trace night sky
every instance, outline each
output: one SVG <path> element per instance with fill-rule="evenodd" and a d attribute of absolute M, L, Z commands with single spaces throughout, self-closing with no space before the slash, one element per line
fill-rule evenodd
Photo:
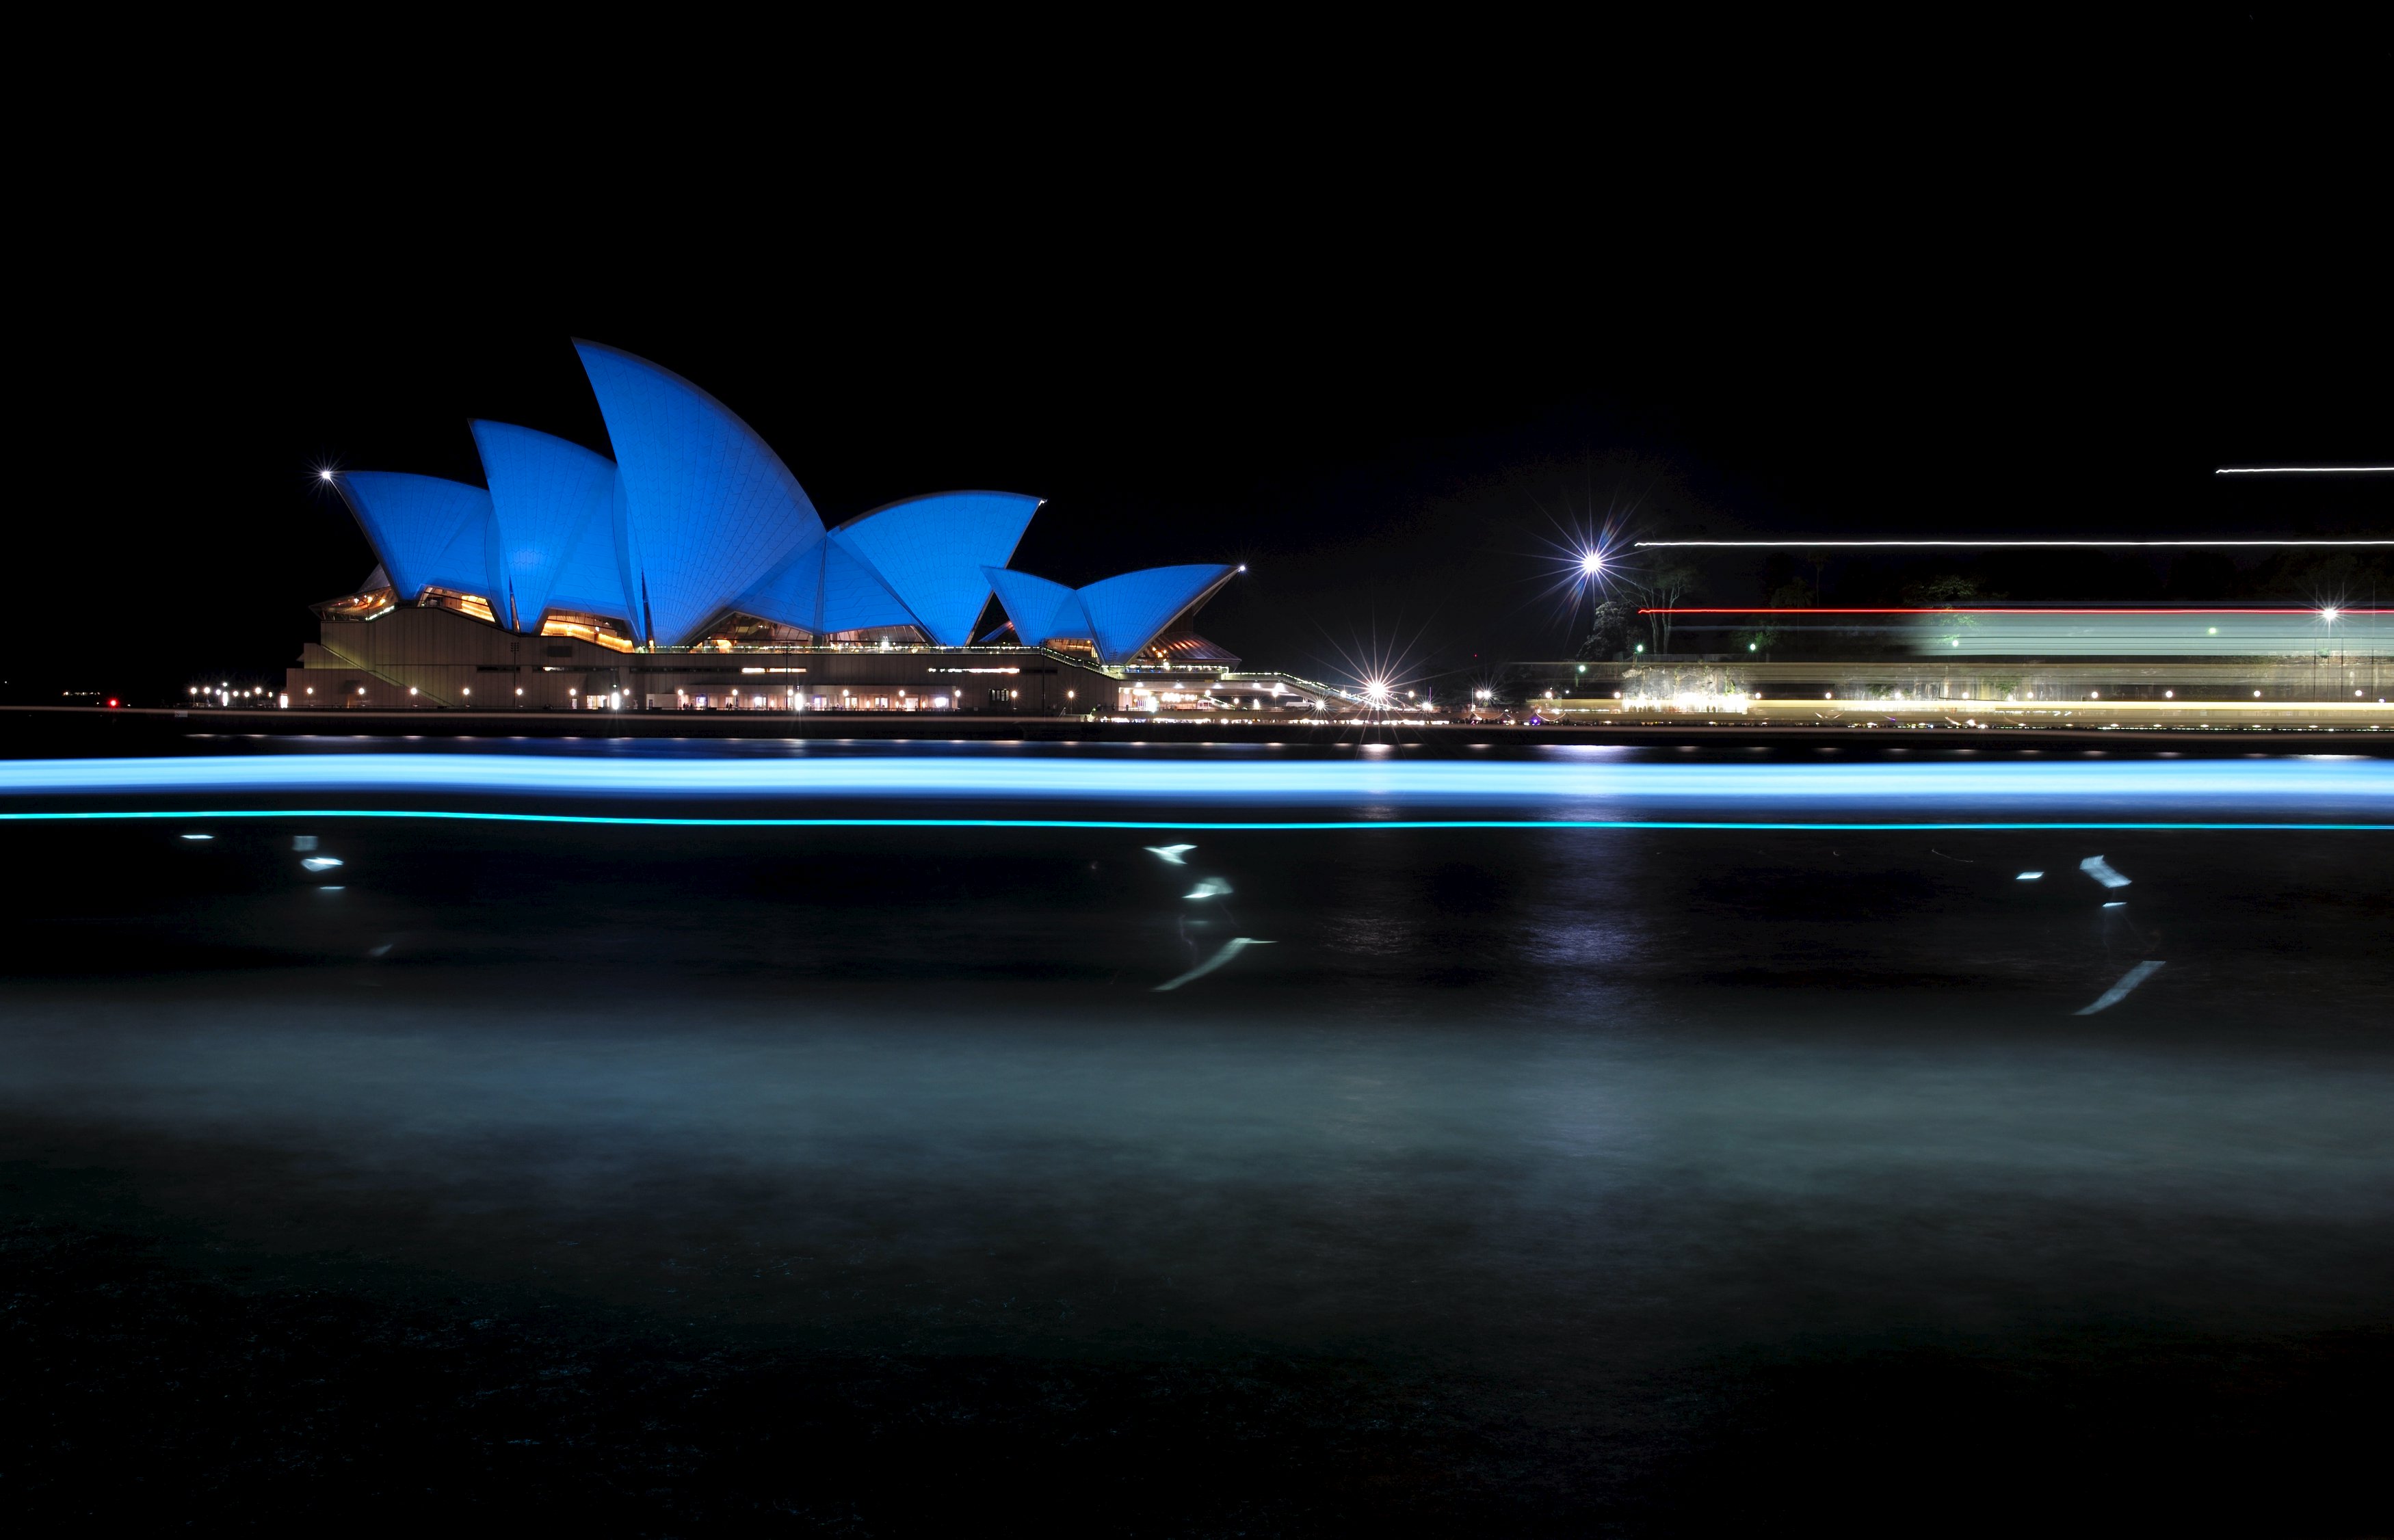
<path fill-rule="evenodd" d="M 1345 659 L 1400 654 L 1411 678 L 1569 653 L 1577 634 L 1553 580 L 1579 533 L 1606 522 L 1641 535 L 2383 533 L 2394 525 L 2394 481 L 2221 483 L 2217 465 L 2394 458 L 2384 241 L 2366 223 L 2383 191 L 2385 46 L 2230 17 L 2164 36 L 1749 39 L 1737 60 L 1597 53 L 1584 74 L 1523 39 L 1518 82 L 1500 51 L 1306 99 L 1289 76 L 1070 94 L 1052 77 L 1006 128 L 971 112 L 905 137 L 699 123 L 602 170 L 625 125 L 493 120 L 372 127 L 376 153 L 341 158 L 359 104 L 293 122 L 265 111 L 164 138 L 105 192 L 58 182 L 42 346 L 67 403 L 20 452 L 70 466 L 32 526 L 36 572 L 107 578 L 17 585 L 33 637 L 76 638 L 72 652 L 13 660 L 6 694 L 50 700 L 64 687 L 168 695 L 204 670 L 273 678 L 314 629 L 305 604 L 349 590 L 374 561 L 344 508 L 309 483 L 319 463 L 480 480 L 466 422 L 489 415 L 608 447 L 569 339 L 587 336 L 650 357 L 711 389 L 774 444 L 830 522 L 914 493 L 986 486 L 1046 497 L 1015 565 L 1076 584 L 1138 565 L 1222 559 L 1253 569 L 1203 614 L 1201 628 L 1258 665 L 1332 672 Z M 2266 589 L 2273 574 L 2072 560 L 1980 573 L 2019 598 Z M 1777 574 L 1747 554 L 1709 561 L 1690 602 L 1760 603 Z M 1885 596 L 1919 572 L 1856 563 L 1828 576 L 1835 599 Z M 682 165 L 668 151 L 713 133 L 724 155 Z"/>

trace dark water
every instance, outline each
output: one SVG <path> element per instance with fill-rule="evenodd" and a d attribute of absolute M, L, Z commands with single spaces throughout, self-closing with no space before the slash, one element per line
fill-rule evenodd
<path fill-rule="evenodd" d="M 0 1009 L 14 1350 L 7 1487 L 34 1514 L 106 1516 L 167 1487 L 204 1523 L 523 1511 L 611 1531 L 925 1533 L 967 1524 L 1121 1533 L 1699 1533 L 1807 1520 L 1860 1528 L 2358 1533 L 2394 1522 L 2382 1481 L 2394 1259 L 2394 835 L 2360 833 L 1546 829 L 1152 833 L 1063 829 L 734 829 L 441 823 L 294 818 L 7 827 L 13 904 Z M 2099 1014 L 2078 1014 L 2145 961 L 2163 964 Z M 2078 864 L 2099 854 L 2129 885 L 2106 888 Z"/>

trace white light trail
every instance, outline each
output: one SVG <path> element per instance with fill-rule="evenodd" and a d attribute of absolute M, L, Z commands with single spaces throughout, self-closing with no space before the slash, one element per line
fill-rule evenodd
<path fill-rule="evenodd" d="M 1169 992 L 1207 974 L 1223 966 L 1250 945 L 1275 944 L 1266 940 L 1240 937 L 1230 940 L 1209 959 L 1190 970 L 1156 986 L 1153 992 Z"/>
<path fill-rule="evenodd" d="M 2361 466 L 2358 467 L 2221 467 L 2215 470 L 2215 475 L 2356 475 L 2394 473 L 2394 466 Z"/>
<path fill-rule="evenodd" d="M 2109 889 L 2129 886 L 2131 881 L 2108 863 L 2104 857 L 2100 855 L 2087 858 L 2080 862 L 2080 870 Z"/>
<path fill-rule="evenodd" d="M 2138 985 L 2165 965 L 2161 961 L 2149 960 L 2139 962 L 2116 983 L 2091 1004 L 2073 1014 L 2087 1016 L 2105 1010 L 2125 997 Z"/>

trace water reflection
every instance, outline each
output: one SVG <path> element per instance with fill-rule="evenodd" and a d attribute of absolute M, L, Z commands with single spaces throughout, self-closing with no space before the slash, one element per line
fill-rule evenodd
<path fill-rule="evenodd" d="M 2138 1329 L 2215 1345 L 2383 1322 L 2394 1270 L 2393 871 L 2374 835 L 2059 832 L 1461 829 L 1217 834 L 1159 848 L 1122 831 L 557 826 L 355 821 L 323 856 L 305 818 L 217 824 L 10 826 L 11 855 L 45 887 L 0 941 L 0 1154 L 24 1170 L 121 1172 L 147 1213 L 252 1256 L 308 1256 L 809 1346 L 1082 1360 L 1219 1360 L 1260 1349 L 1425 1374 L 1489 1427 L 1663 1428 L 1736 1356 L 1954 1342 L 1997 1358 Z"/>
<path fill-rule="evenodd" d="M 1667 1359 L 1822 1332 L 1862 1336 L 2041 1326 L 2125 1309 L 2198 1325 L 2368 1317 L 2394 1257 L 2394 1144 L 2383 1115 L 2394 1077 L 2383 1059 L 2248 1044 L 2177 1048 L 1953 1030 L 1913 1041 L 1716 997 L 1599 1031 L 1559 1020 L 1466 1020 L 1389 1034 L 1356 1020 L 1056 1020 L 1026 1001 L 975 1014 L 825 1005 L 646 1011 L 637 1030 L 566 1011 L 486 1013 L 357 1000 L 304 1003 L 235 992 L 207 1005 L 16 1001 L 7 1028 L 9 1120 L 73 1143 L 107 1130 L 173 1204 L 232 1205 L 214 1218 L 244 1239 L 335 1246 L 484 1277 L 546 1280 L 637 1304 L 920 1343 L 1078 1346 L 1190 1332 L 1310 1350 L 1389 1352 L 1515 1376 L 1610 1376 Z"/>

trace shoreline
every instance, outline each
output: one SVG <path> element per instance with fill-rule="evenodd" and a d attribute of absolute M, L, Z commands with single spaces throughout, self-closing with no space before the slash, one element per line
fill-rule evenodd
<path fill-rule="evenodd" d="M 1176 745 L 1281 744 L 1324 747 L 1365 744 L 1442 749 L 1536 745 L 1761 747 L 1911 745 L 1923 738 L 1952 748 L 2082 744 L 2143 752 L 2341 752 L 2394 755 L 2394 731 L 2372 723 L 2218 722 L 2202 726 L 2128 723 L 2113 726 L 1896 720 L 1792 721 L 1718 717 L 1598 723 L 1547 723 L 1189 720 L 870 713 L 531 712 L 429 709 L 390 711 L 16 705 L 0 706 L 0 757 L 40 757 L 61 751 L 162 752 L 189 742 L 259 735 L 604 740 L 659 739 L 1145 743 Z"/>

